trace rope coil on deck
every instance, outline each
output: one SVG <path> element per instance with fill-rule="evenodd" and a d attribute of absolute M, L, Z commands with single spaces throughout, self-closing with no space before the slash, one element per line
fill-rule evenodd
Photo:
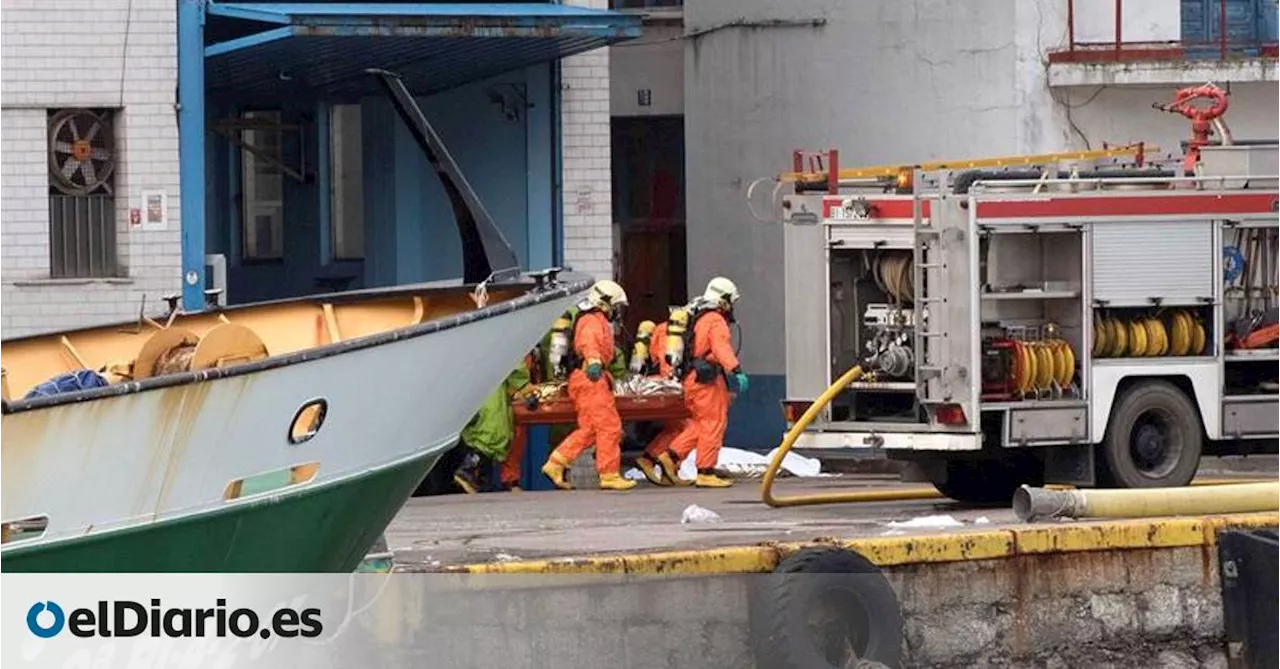
<path fill-rule="evenodd" d="M 157 376 L 184 372 L 190 370 L 192 360 L 195 354 L 196 344 L 180 344 L 162 353 L 155 363 L 153 374 Z"/>

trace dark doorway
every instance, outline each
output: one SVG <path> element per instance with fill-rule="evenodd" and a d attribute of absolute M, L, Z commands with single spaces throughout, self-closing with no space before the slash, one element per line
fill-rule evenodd
<path fill-rule="evenodd" d="M 630 297 L 626 330 L 632 334 L 641 320 L 665 321 L 669 306 L 687 302 L 685 225 L 684 130 L 683 116 L 645 116 L 641 117 L 613 117 L 612 123 L 613 187 L 613 215 L 621 230 L 620 278 Z"/>

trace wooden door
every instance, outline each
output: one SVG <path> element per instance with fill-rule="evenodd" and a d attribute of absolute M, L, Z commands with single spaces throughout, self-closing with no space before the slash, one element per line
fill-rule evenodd
<path fill-rule="evenodd" d="M 670 235 L 665 231 L 643 230 L 624 231 L 622 243 L 622 284 L 630 297 L 626 317 L 626 332 L 633 335 L 641 320 L 652 320 L 658 324 L 666 319 L 672 287 L 669 269 Z"/>

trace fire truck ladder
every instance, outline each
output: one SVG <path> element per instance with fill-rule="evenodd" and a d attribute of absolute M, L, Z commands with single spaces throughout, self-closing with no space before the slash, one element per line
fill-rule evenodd
<path fill-rule="evenodd" d="M 912 305 L 915 335 L 912 339 L 915 365 L 915 390 L 917 399 L 921 406 L 944 404 L 949 398 L 939 400 L 929 397 L 929 380 L 941 376 L 945 367 L 934 361 L 929 351 L 939 349 L 929 341 L 942 337 L 943 332 L 931 328 L 941 320 L 940 309 L 934 308 L 933 319 L 929 317 L 930 305 L 942 305 L 944 297 L 932 294 L 926 276 L 929 269 L 939 270 L 933 286 L 945 285 L 946 281 L 940 275 L 945 268 L 940 256 L 940 242 L 943 231 L 937 224 L 936 217 L 938 206 L 932 204 L 929 220 L 926 225 L 923 208 L 926 198 L 936 201 L 944 198 L 950 176 L 944 171 L 938 171 L 936 180 L 925 178 L 923 169 L 917 169 L 912 176 L 913 198 L 913 287 Z M 924 191 L 929 185 L 936 189 L 936 198 Z"/>
<path fill-rule="evenodd" d="M 1131 158 L 1139 167 L 1144 165 L 1148 154 L 1159 152 L 1159 147 L 1139 142 L 1134 144 L 1109 147 L 1104 149 L 1040 154 L 1002 156 L 927 162 L 913 165 L 886 165 L 851 168 L 841 168 L 838 164 L 838 154 L 831 149 L 824 153 L 826 160 L 816 155 L 810 155 L 811 170 L 805 170 L 803 156 L 809 152 L 796 152 L 794 159 L 794 171 L 779 174 L 777 180 L 783 182 L 796 182 L 812 186 L 828 184 L 831 172 L 835 173 L 837 182 L 875 179 L 898 178 L 902 187 L 909 185 L 902 182 L 911 175 L 913 170 L 929 172 L 983 168 L 1005 168 L 1044 165 L 1067 161 L 1082 161 L 1112 158 Z"/>

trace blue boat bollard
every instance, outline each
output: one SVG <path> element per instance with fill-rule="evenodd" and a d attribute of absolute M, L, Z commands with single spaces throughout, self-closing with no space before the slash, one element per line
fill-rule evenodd
<path fill-rule="evenodd" d="M 521 468 L 521 489 L 528 491 L 537 491 L 556 490 L 554 486 L 541 471 L 541 467 L 546 461 L 550 454 L 550 426 L 544 425 L 530 425 L 528 429 L 526 449 Z"/>

